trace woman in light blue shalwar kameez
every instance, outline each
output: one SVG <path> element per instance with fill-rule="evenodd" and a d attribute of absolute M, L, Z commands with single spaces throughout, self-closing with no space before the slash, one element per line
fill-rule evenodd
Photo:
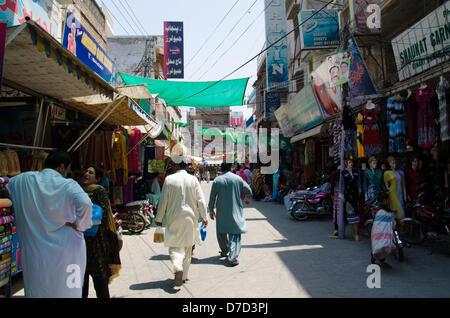
<path fill-rule="evenodd" d="M 223 174 L 215 178 L 212 186 L 208 208 L 210 212 L 211 219 L 216 218 L 216 228 L 218 243 L 221 250 L 221 256 L 227 256 L 228 262 L 232 265 L 238 265 L 237 259 L 239 255 L 241 246 L 241 234 L 248 231 L 244 214 L 243 213 L 243 201 L 241 195 L 243 190 L 247 197 L 252 197 L 252 192 L 248 184 L 240 177 L 230 172 L 231 165 L 223 163 L 222 168 Z M 213 211 L 216 207 L 216 212 Z"/>

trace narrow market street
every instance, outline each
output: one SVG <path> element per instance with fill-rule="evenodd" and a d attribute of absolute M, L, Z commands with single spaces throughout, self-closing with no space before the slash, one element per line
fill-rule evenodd
<path fill-rule="evenodd" d="M 370 243 L 367 237 L 362 237 L 359 242 L 352 241 L 350 227 L 346 231 L 346 239 L 342 240 L 328 238 L 332 228 L 331 219 L 314 219 L 303 222 L 297 222 L 288 215 L 281 204 L 275 203 L 252 202 L 245 210 L 249 232 L 243 236 L 240 265 L 233 267 L 225 266 L 224 258 L 219 258 L 219 249 L 215 235 L 215 221 L 210 221 L 206 240 L 203 245 L 196 247 L 190 271 L 190 279 L 179 291 L 173 290 L 173 273 L 167 248 L 160 244 L 153 243 L 154 228 L 146 230 L 141 235 L 124 235 L 124 248 L 121 252 L 122 268 L 121 275 L 113 281 L 110 287 L 111 296 L 117 298 L 301 298 L 340 297 L 344 298 L 399 297 L 450 297 L 450 257 L 436 253 L 432 254 L 424 246 L 414 246 L 405 250 L 405 262 L 399 263 L 392 255 L 387 260 L 394 268 L 390 270 L 381 270 L 381 288 L 367 288 L 366 281 L 370 274 L 366 272 L 370 259 Z M 23 297 L 24 293 L 22 279 L 13 285 L 13 297 Z M 211 185 L 203 181 L 202 186 L 206 198 L 208 198 Z M 95 291 L 91 282 L 89 297 L 95 297 Z"/>

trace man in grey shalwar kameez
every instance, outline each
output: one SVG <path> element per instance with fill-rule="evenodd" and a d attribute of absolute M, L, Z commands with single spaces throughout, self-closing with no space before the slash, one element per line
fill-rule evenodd
<path fill-rule="evenodd" d="M 242 178 L 235 174 L 230 172 L 231 165 L 224 163 L 222 167 L 223 174 L 214 179 L 212 186 L 208 208 L 212 221 L 217 217 L 216 228 L 218 243 L 221 250 L 221 256 L 226 257 L 230 265 L 233 266 L 240 264 L 237 259 L 239 255 L 241 247 L 241 234 L 248 231 L 245 218 L 243 212 L 242 190 L 246 195 L 245 203 L 249 205 L 250 201 L 248 198 L 252 197 L 252 192 L 248 184 Z M 213 211 L 216 208 L 217 213 Z"/>

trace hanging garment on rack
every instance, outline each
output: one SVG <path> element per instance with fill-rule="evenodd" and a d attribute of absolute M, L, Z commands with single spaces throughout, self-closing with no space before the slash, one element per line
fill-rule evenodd
<path fill-rule="evenodd" d="M 50 153 L 44 152 L 43 151 L 41 152 L 33 155 L 32 158 L 32 162 L 31 171 L 37 171 L 41 172 L 45 167 L 45 161 L 49 154 Z"/>
<path fill-rule="evenodd" d="M 129 144 L 128 148 L 129 150 L 134 149 L 129 153 L 128 157 L 129 173 L 142 173 L 142 165 L 140 151 L 140 147 L 136 145 L 140 142 L 142 138 L 142 134 L 140 130 L 136 128 L 135 128 L 129 132 Z"/>
<path fill-rule="evenodd" d="M 333 160 L 335 164 L 339 162 L 340 160 L 340 148 L 342 137 L 342 125 L 339 123 L 335 123 L 333 126 L 333 147 L 332 151 L 333 155 Z"/>
<path fill-rule="evenodd" d="M 387 101 L 387 125 L 389 129 L 389 153 L 402 153 L 406 151 L 406 125 L 405 102 L 404 98 L 400 97 L 390 97 Z"/>
<path fill-rule="evenodd" d="M 435 96 L 434 90 L 431 86 L 427 86 L 425 89 L 421 89 L 417 90 L 416 95 L 416 100 L 419 105 L 418 118 L 417 126 L 418 128 L 418 146 L 422 148 L 432 148 L 435 143 L 435 123 L 431 103 L 432 98 Z"/>
<path fill-rule="evenodd" d="M 109 172 L 111 169 L 111 145 L 110 141 L 112 137 L 112 131 L 102 130 L 93 133 L 88 139 L 85 150 L 84 166 L 86 167 L 91 164 L 99 165 L 103 164 L 104 170 Z"/>
<path fill-rule="evenodd" d="M 449 123 L 447 108 L 447 104 L 446 91 L 449 87 L 449 83 L 446 79 L 442 79 L 439 83 L 436 90 L 438 96 L 439 102 L 439 115 L 440 129 L 440 133 L 441 141 L 445 141 L 450 140 Z"/>
<path fill-rule="evenodd" d="M 380 131 L 378 120 L 379 112 L 380 114 L 379 106 L 374 104 L 374 107 L 368 107 L 368 104 L 364 108 L 364 149 L 366 157 L 371 157 L 369 156 L 380 154 L 382 150 Z"/>
<path fill-rule="evenodd" d="M 21 173 L 19 158 L 17 152 L 10 150 L 5 150 L 4 153 L 7 159 L 8 165 L 8 175 L 13 176 L 15 176 Z"/>
<path fill-rule="evenodd" d="M 8 175 L 8 163 L 6 155 L 5 156 L 4 152 L 0 151 L 0 176 L 4 176 Z"/>
<path fill-rule="evenodd" d="M 407 127 L 408 133 L 408 144 L 412 146 L 417 146 L 417 114 L 419 107 L 416 100 L 416 93 L 412 92 L 408 99 L 406 101 L 406 106 L 408 117 Z"/>
<path fill-rule="evenodd" d="M 117 131 L 115 136 L 112 155 L 112 161 L 111 166 L 112 164 L 113 182 L 115 185 L 116 181 L 116 176 L 117 170 L 122 169 L 123 171 L 123 184 L 126 184 L 128 181 L 128 162 L 126 154 L 126 138 L 124 133 L 120 131 Z"/>
<path fill-rule="evenodd" d="M 357 158 L 365 158 L 364 145 L 364 118 L 362 113 L 359 113 L 356 119 L 357 135 Z"/>

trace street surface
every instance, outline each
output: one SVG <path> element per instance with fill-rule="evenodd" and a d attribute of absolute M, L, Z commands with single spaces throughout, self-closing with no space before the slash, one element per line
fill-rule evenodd
<path fill-rule="evenodd" d="M 240 265 L 233 267 L 227 267 L 223 258 L 219 258 L 219 248 L 216 240 L 215 222 L 210 220 L 206 240 L 203 245 L 196 247 L 189 275 L 190 280 L 177 291 L 172 288 L 174 275 L 167 248 L 162 244 L 153 243 L 153 233 L 155 228 L 148 229 L 139 235 L 124 235 L 124 248 L 121 252 L 122 268 L 121 275 L 110 284 L 110 297 L 131 298 L 297 298 L 356 297 L 360 298 L 381 297 L 450 297 L 450 257 L 434 253 L 422 246 L 415 246 L 405 249 L 405 261 L 400 263 L 392 255 L 387 260 L 394 268 L 381 271 L 381 288 L 368 288 L 366 282 L 372 271 L 367 272 L 367 267 L 370 263 L 370 240 L 363 236 L 358 243 L 351 238 L 351 228 L 346 228 L 346 240 L 328 238 L 332 231 L 331 219 L 314 219 L 303 222 L 294 221 L 286 212 L 283 205 L 275 203 L 252 202 L 245 210 L 249 232 L 242 237 L 242 249 L 239 259 Z M 13 297 L 23 297 L 24 293 L 22 280 L 18 280 L 13 286 Z M 203 181 L 202 186 L 207 202 L 211 184 Z M 95 291 L 91 282 L 90 297 L 95 297 Z"/>

